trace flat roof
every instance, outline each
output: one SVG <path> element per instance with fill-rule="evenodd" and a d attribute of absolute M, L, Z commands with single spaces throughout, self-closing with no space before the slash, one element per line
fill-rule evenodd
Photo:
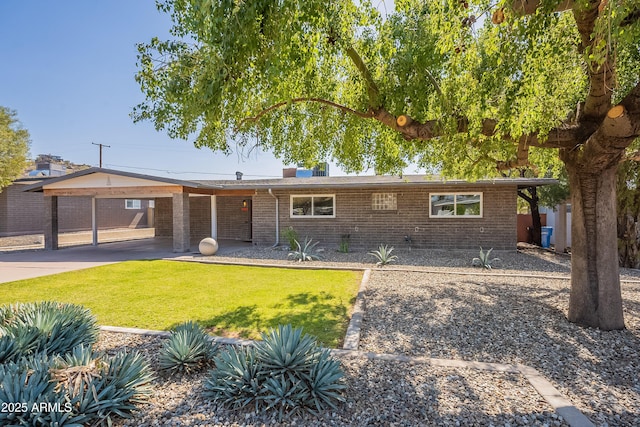
<path fill-rule="evenodd" d="M 400 187 L 404 186 L 419 187 L 426 187 L 438 185 L 468 185 L 472 186 L 481 185 L 516 185 L 520 188 L 556 184 L 557 180 L 550 178 L 499 178 L 470 181 L 456 179 L 446 180 L 427 175 L 366 175 L 361 176 L 353 176 L 292 178 L 263 179 L 255 180 L 197 180 L 196 182 L 208 185 L 220 185 L 224 188 L 245 189 L 270 189 L 333 188 L 391 187 Z"/>
<path fill-rule="evenodd" d="M 469 181 L 457 179 L 446 180 L 432 175 L 369 175 L 325 177 L 299 177 L 268 179 L 244 180 L 180 180 L 102 168 L 90 168 L 62 176 L 49 178 L 40 176 L 34 184 L 27 186 L 24 191 L 42 192 L 45 186 L 97 173 L 116 175 L 131 178 L 143 179 L 166 184 L 178 185 L 191 188 L 218 190 L 294 189 L 333 188 L 331 189 L 372 187 L 377 188 L 410 186 L 411 187 L 426 187 L 438 185 L 454 185 L 483 186 L 490 185 L 511 186 L 515 185 L 519 188 L 556 184 L 557 180 L 550 178 L 498 178 Z"/>

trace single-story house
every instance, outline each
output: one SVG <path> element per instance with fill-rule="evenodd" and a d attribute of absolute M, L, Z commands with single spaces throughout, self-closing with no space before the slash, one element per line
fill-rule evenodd
<path fill-rule="evenodd" d="M 60 199 L 71 197 L 89 197 L 92 201 L 90 210 L 94 225 L 97 212 L 96 199 L 141 199 L 155 201 L 155 236 L 171 236 L 175 252 L 186 252 L 197 247 L 199 240 L 205 237 L 251 241 L 254 245 L 267 246 L 283 243 L 282 232 L 290 226 L 302 237 L 312 238 L 326 248 L 337 247 L 344 236 L 348 235 L 351 248 L 373 249 L 382 243 L 396 246 L 409 245 L 414 248 L 460 249 L 493 248 L 497 250 L 515 250 L 517 242 L 516 231 L 517 227 L 516 210 L 517 188 L 555 183 L 553 179 L 499 178 L 474 182 L 434 179 L 424 175 L 285 178 L 261 180 L 184 181 L 99 168 L 92 168 L 26 187 L 26 191 L 44 193 L 45 248 L 56 249 L 60 217 Z"/>

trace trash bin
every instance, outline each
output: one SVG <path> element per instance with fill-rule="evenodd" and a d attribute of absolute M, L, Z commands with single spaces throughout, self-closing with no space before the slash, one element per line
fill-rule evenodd
<path fill-rule="evenodd" d="M 550 239 L 553 233 L 553 227 L 550 227 L 545 226 L 541 227 L 541 243 L 543 248 L 549 248 L 550 246 Z"/>

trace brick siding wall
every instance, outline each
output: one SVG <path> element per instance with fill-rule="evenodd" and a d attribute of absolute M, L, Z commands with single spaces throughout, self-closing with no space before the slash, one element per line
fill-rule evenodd
<path fill-rule="evenodd" d="M 44 222 L 44 208 L 43 193 L 22 192 L 26 185 L 20 184 L 14 184 L 0 191 L 0 235 L 38 234 L 43 232 Z M 141 209 L 125 209 L 125 199 L 97 199 L 97 220 L 99 229 L 117 228 L 130 226 L 138 214 L 142 215 L 138 223 L 139 228 L 147 225 L 147 213 L 148 201 L 141 200 Z M 58 206 L 59 230 L 61 232 L 91 230 L 91 197 L 58 197 Z"/>
<path fill-rule="evenodd" d="M 391 188 L 383 190 L 316 190 L 312 192 L 303 191 L 273 191 L 279 199 L 280 209 L 280 232 L 291 225 L 301 237 L 308 236 L 327 248 L 338 247 L 342 235 L 349 234 L 351 248 L 371 250 L 382 244 L 406 247 L 405 236 L 410 236 L 414 248 L 455 249 L 475 249 L 480 246 L 503 250 L 511 250 L 516 248 L 516 186 L 458 186 L 444 185 L 423 189 Z M 457 217 L 429 218 L 429 193 L 444 193 L 448 192 L 483 192 L 483 218 L 463 218 Z M 275 201 L 266 191 L 260 191 L 253 199 L 253 242 L 258 245 L 272 245 L 275 241 Z M 290 194 L 336 194 L 335 218 L 290 218 Z M 397 193 L 397 211 L 376 211 L 370 206 L 373 192 Z M 280 243 L 287 243 L 281 236 Z"/>
<path fill-rule="evenodd" d="M 243 240 L 251 240 L 250 223 L 250 211 L 251 197 L 245 196 L 219 196 L 217 199 L 217 216 L 218 238 L 222 239 Z M 242 200 L 246 200 L 248 205 L 246 210 L 242 210 Z"/>
<path fill-rule="evenodd" d="M 217 230 L 219 239 L 246 240 L 251 240 L 249 218 L 249 210 L 245 211 L 241 210 L 243 200 L 250 202 L 251 197 L 219 196 L 216 198 L 217 212 Z M 190 197 L 190 226 L 192 243 L 198 242 L 203 238 L 211 236 L 211 199 L 207 197 Z M 173 232 L 172 213 L 172 199 L 159 197 L 156 201 L 155 209 L 156 236 L 171 237 Z"/>

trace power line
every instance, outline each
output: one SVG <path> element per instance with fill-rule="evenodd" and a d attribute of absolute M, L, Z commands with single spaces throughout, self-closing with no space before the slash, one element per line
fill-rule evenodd
<path fill-rule="evenodd" d="M 210 172 L 188 171 L 174 171 L 163 169 L 148 168 L 142 167 L 137 167 L 122 165 L 110 164 L 106 164 L 106 166 L 123 168 L 141 170 L 146 170 L 159 172 L 163 172 L 169 174 L 190 174 L 209 175 L 236 176 L 236 173 L 216 173 Z M 256 175 L 246 174 L 243 176 L 249 177 L 272 178 L 280 178 L 280 176 L 272 175 Z"/>

